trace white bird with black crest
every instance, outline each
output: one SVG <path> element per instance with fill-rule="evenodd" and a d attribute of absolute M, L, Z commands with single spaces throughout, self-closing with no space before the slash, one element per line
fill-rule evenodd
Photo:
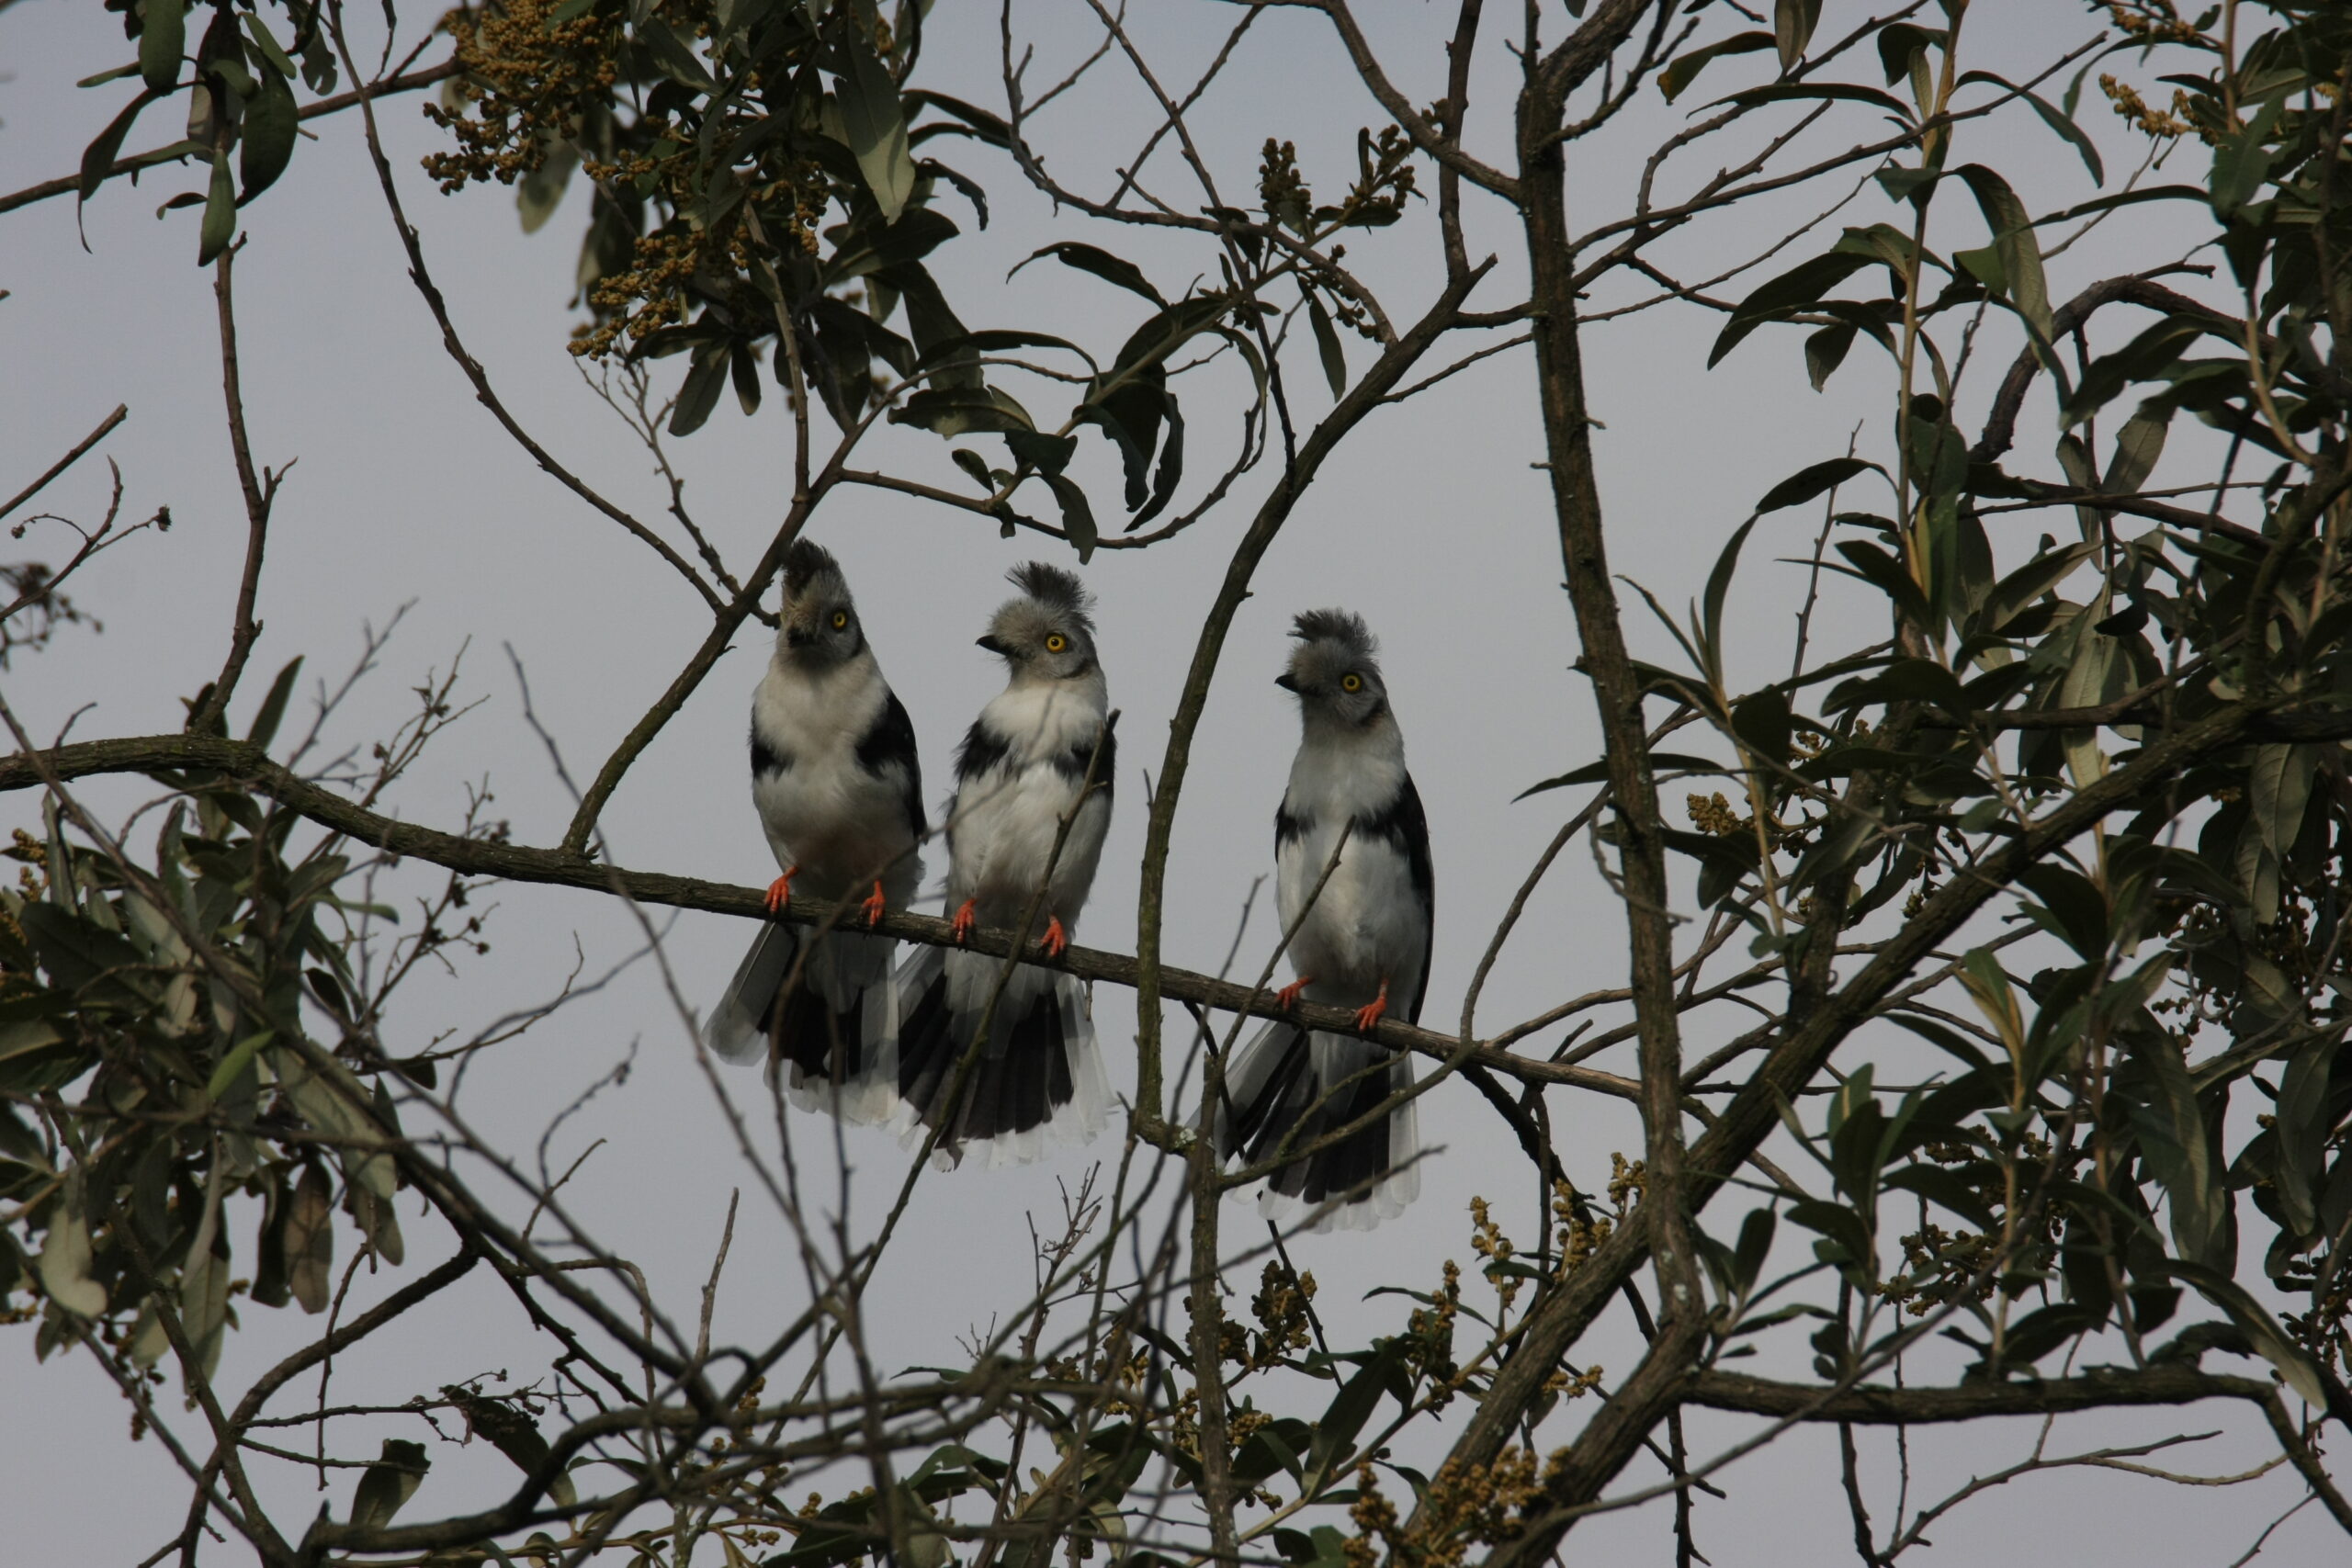
<path fill-rule="evenodd" d="M 1392 1011 L 1418 1023 L 1427 984 L 1433 932 L 1434 878 L 1424 808 L 1406 764 L 1403 740 L 1376 659 L 1376 643 L 1361 616 L 1337 609 L 1297 615 L 1292 635 L 1299 641 L 1278 683 L 1298 696 L 1303 736 L 1275 820 L 1278 905 L 1296 979 L 1277 995 L 1284 1008 L 1299 998 L 1355 1009 L 1358 1028 L 1368 1031 Z M 1361 1120 L 1415 1081 L 1410 1056 L 1374 1042 L 1271 1021 L 1227 1065 L 1217 1123 L 1218 1149 L 1253 1165 L 1309 1146 Z M 1418 1193 L 1416 1116 L 1409 1100 L 1334 1144 L 1277 1168 L 1268 1179 L 1261 1206 L 1275 1219 L 1331 1205 L 1317 1227 L 1366 1228 L 1397 1213 Z"/>
<path fill-rule="evenodd" d="M 841 569 L 829 551 L 805 540 L 795 543 L 785 563 L 783 615 L 773 657 L 752 696 L 750 734 L 752 797 L 781 873 L 767 889 L 768 910 L 781 916 L 796 891 L 854 907 L 821 936 L 778 921 L 763 928 L 706 1027 L 706 1040 L 723 1059 L 744 1062 L 763 1055 L 787 1074 L 786 1089 L 796 1103 L 860 1122 L 888 1121 L 897 1107 L 895 939 L 851 929 L 910 902 L 922 878 L 920 846 L 926 830 L 915 737 L 909 714 L 883 676 Z"/>
<path fill-rule="evenodd" d="M 1116 756 L 1088 593 L 1074 573 L 1032 561 L 1008 574 L 1021 592 L 998 609 L 978 645 L 1007 661 L 1010 682 L 976 718 L 957 752 L 956 793 L 945 813 L 949 859 L 945 900 L 960 942 L 977 926 L 1016 931 L 1035 906 L 1035 939 L 1049 956 L 1066 949 L 1092 885 L 1112 813 Z M 937 1153 L 952 1164 L 972 1145 L 985 1145 L 991 1165 L 1036 1157 L 1048 1130 L 1091 1138 L 1109 1103 L 1085 987 L 1073 976 L 1029 964 L 967 951 L 922 948 L 910 958 L 898 981 L 904 1006 L 899 1056 L 899 1090 L 916 1122 L 940 1130 Z"/>

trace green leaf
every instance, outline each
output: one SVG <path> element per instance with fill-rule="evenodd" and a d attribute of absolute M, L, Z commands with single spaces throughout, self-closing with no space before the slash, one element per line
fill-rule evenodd
<path fill-rule="evenodd" d="M 537 1474 L 550 1457 L 550 1446 L 528 1414 L 513 1402 L 484 1396 L 458 1385 L 447 1385 L 440 1391 L 460 1410 L 472 1432 L 485 1438 L 527 1476 Z M 548 1495 L 560 1506 L 570 1506 L 576 1503 L 576 1489 L 569 1474 L 559 1471 L 548 1483 Z"/>
<path fill-rule="evenodd" d="M 577 149 L 569 141 L 560 141 L 548 148 L 538 167 L 526 173 L 516 184 L 516 195 L 522 230 L 526 234 L 537 231 L 555 212 L 568 188 L 571 175 L 581 163 Z"/>
<path fill-rule="evenodd" d="M 53 1210 L 36 1269 L 44 1292 L 61 1307 L 84 1318 L 96 1318 L 107 1311 L 107 1289 L 92 1276 L 93 1248 L 86 1216 L 84 1167 L 78 1163 L 69 1171 L 62 1198 Z"/>
<path fill-rule="evenodd" d="M 840 101 L 849 145 L 886 220 L 895 222 L 911 195 L 917 179 L 896 82 L 875 51 L 873 39 L 864 28 L 854 24 L 845 28 L 848 71 L 839 79 Z"/>
<path fill-rule="evenodd" d="M 1076 355 L 1092 367 L 1095 363 L 1081 346 L 1067 339 L 1045 333 L 1026 331 L 992 329 L 956 334 L 932 344 L 922 354 L 917 366 L 924 368 L 964 352 L 994 354 L 1016 348 L 1035 346 L 1065 349 Z"/>
<path fill-rule="evenodd" d="M 1823 389 L 1827 379 L 1842 363 L 1857 335 L 1858 328 L 1848 322 L 1822 328 L 1808 336 L 1804 350 L 1809 383 L 1817 393 Z"/>
<path fill-rule="evenodd" d="M 353 1496 L 351 1524 L 363 1529 L 378 1529 L 385 1527 L 417 1490 L 430 1466 L 429 1457 L 421 1443 L 394 1438 L 384 1438 L 379 1461 L 365 1470 Z"/>
<path fill-rule="evenodd" d="M 214 156 L 210 182 L 200 227 L 198 265 L 209 265 L 230 243 L 234 234 L 236 216 L 236 192 L 225 150 Z"/>
<path fill-rule="evenodd" d="M 2288 1337 L 2267 1311 L 2222 1270 L 2187 1262 L 2165 1262 L 2156 1270 L 2166 1276 L 2186 1280 L 2221 1309 L 2244 1334 L 2256 1351 L 2275 1367 L 2291 1388 L 2308 1404 L 2318 1410 L 2327 1408 L 2326 1390 L 2318 1368 L 2306 1352 Z"/>
<path fill-rule="evenodd" d="M 273 1031 L 264 1030 L 239 1042 L 225 1054 L 207 1083 L 207 1098 L 218 1101 L 250 1066 L 260 1049 L 274 1038 Z"/>
<path fill-rule="evenodd" d="M 1756 328 L 1782 312 L 1815 306 L 1828 290 L 1871 264 L 1871 258 L 1838 249 L 1813 258 L 1759 286 L 1735 310 L 1713 346 L 1707 363 L 1711 368 Z"/>
<path fill-rule="evenodd" d="M 122 109 L 84 152 L 80 167 L 77 199 L 86 201 L 106 179 L 133 123 L 143 107 L 154 99 L 155 94 L 143 91 Z"/>
<path fill-rule="evenodd" d="M 1004 433 L 1008 448 L 1016 461 L 1027 463 L 1043 476 L 1060 475 L 1075 454 L 1078 445 L 1077 437 L 1052 434 L 1025 430 L 1012 430 Z"/>
<path fill-rule="evenodd" d="M 1885 472 L 1878 464 L 1868 460 L 1848 457 L 1815 463 L 1774 486 L 1756 505 L 1755 512 L 1759 514 L 1804 503 L 1828 491 L 1863 471 Z"/>
<path fill-rule="evenodd" d="M 2003 291 L 2045 343 L 2052 332 L 2052 316 L 2040 248 L 2032 233 L 2033 223 L 2022 203 L 2003 177 L 1985 165 L 1970 164 L 1953 172 L 1969 185 L 1991 233 L 2004 278 Z"/>
<path fill-rule="evenodd" d="M 1671 103 L 1712 62 L 1724 57 L 1773 49 L 1776 41 L 1772 34 L 1761 31 L 1747 31 L 1687 52 L 1671 61 L 1659 74 L 1658 85 L 1663 96 Z"/>
<path fill-rule="evenodd" d="M 1088 561 L 1097 546 L 1099 536 L 1095 522 L 1083 491 L 1076 482 L 1057 473 L 1043 475 L 1059 504 L 1065 531 L 1077 549 L 1081 563 Z"/>
<path fill-rule="evenodd" d="M 684 436 L 701 427 L 714 411 L 729 379 L 729 356 L 725 343 L 707 343 L 695 351 L 692 366 L 677 396 L 667 428 L 673 436 Z"/>
<path fill-rule="evenodd" d="M 141 73 L 149 92 L 159 97 L 173 91 L 185 51 L 185 0 L 141 0 L 142 28 L 139 42 Z"/>
<path fill-rule="evenodd" d="M 1958 85 L 1963 85 L 1980 82 L 1996 85 L 2022 97 L 2037 113 L 2047 126 L 2073 147 L 2082 160 L 2096 184 L 2104 184 L 2103 164 L 2094 141 L 2083 131 L 2071 116 L 2032 92 L 2019 88 L 1996 73 L 1973 69 L 1958 78 Z"/>
<path fill-rule="evenodd" d="M 281 1240 L 288 1287 L 306 1314 L 316 1315 L 329 1305 L 334 1249 L 332 1186 L 322 1166 L 308 1162 L 281 1218 Z"/>
<path fill-rule="evenodd" d="M 957 466 L 986 491 L 992 493 L 998 486 L 987 462 L 978 453 L 968 448 L 956 448 L 952 450 L 951 457 Z"/>
<path fill-rule="evenodd" d="M 947 387 L 928 389 L 910 395 L 903 408 L 890 412 L 889 423 L 909 424 L 949 437 L 978 432 L 1033 431 L 1035 426 L 1023 409 L 1007 394 L 988 387 Z"/>
<path fill-rule="evenodd" d="M 1097 247 L 1077 242 L 1061 242 L 1038 249 L 1008 272 L 1008 279 L 1034 261 L 1049 254 L 1065 265 L 1093 275 L 1139 295 L 1164 308 L 1168 302 L 1135 265 Z"/>
<path fill-rule="evenodd" d="M 1606 782 L 1609 766 L 1604 759 L 1532 785 L 1513 797 L 1514 802 L 1537 794 L 1559 788 Z M 1723 765 L 1705 758 L 1669 752 L 1654 752 L 1649 755 L 1652 768 L 1657 771 L 1675 770 L 1708 773 L 1728 773 Z"/>
<path fill-rule="evenodd" d="M 297 137 L 299 115 L 289 79 L 266 67 L 259 72 L 256 95 L 246 106 L 240 143 L 240 171 L 243 200 L 249 200 L 274 183 L 281 175 L 290 161 Z"/>
<path fill-rule="evenodd" d="M 2210 199 L 2216 214 L 2227 220 L 2252 200 L 2266 180 L 2278 150 L 2271 144 L 2287 101 L 2283 93 L 2265 101 L 2245 130 L 2220 137 L 2215 145 L 2209 186 Z"/>
<path fill-rule="evenodd" d="M 1323 369 L 1335 401 L 1344 396 L 1348 381 L 1346 363 L 1340 344 L 1330 318 L 1317 298 L 1309 291 L 1305 299 Z"/>
<path fill-rule="evenodd" d="M 290 82 L 299 73 L 299 68 L 258 16 L 247 12 L 242 19 L 246 31 L 257 49 L 272 68 Z"/>
<path fill-rule="evenodd" d="M 2099 550 L 2098 544 L 2077 542 L 2035 557 L 1996 583 L 1981 613 L 1982 631 L 1996 634 Z"/>
<path fill-rule="evenodd" d="M 2236 1245 L 2233 1203 L 2200 1101 L 2188 1072 L 2179 1043 L 2169 1033 L 2158 1033 L 2135 1043 L 2138 1055 L 2150 1073 L 2152 1094 L 2149 1102 L 2133 1108 L 2132 1120 L 2144 1160 L 2166 1195 L 2170 1227 L 2179 1256 L 2191 1263 L 2225 1271 L 2234 1266 Z"/>
<path fill-rule="evenodd" d="M 1773 102 L 1805 100 L 1860 102 L 1884 108 L 1907 125 L 1916 118 L 1913 109 L 1884 91 L 1849 84 L 1782 83 L 1744 90 L 1716 101 L 1748 107 Z"/>
<path fill-rule="evenodd" d="M 2168 185 L 2125 191 L 2092 199 L 2035 220 L 2034 226 L 2038 228 L 2092 215 L 2122 207 L 2154 201 L 2185 199 L 2208 200 L 2208 193 L 2204 188 L 2188 185 Z"/>
<path fill-rule="evenodd" d="M 257 747 L 266 747 L 274 738 L 288 705 L 295 681 L 303 662 L 303 656 L 298 655 L 278 672 L 256 713 L 246 738 L 248 743 Z"/>
<path fill-rule="evenodd" d="M 1804 58 L 1805 48 L 1819 20 L 1823 0 L 1775 0 L 1773 10 L 1774 39 L 1783 73 L 1792 68 Z"/>
<path fill-rule="evenodd" d="M 1381 1394 L 1402 1360 L 1402 1340 L 1390 1339 L 1378 1342 L 1378 1347 L 1344 1382 L 1315 1427 L 1308 1468 L 1312 1484 L 1319 1484 L 1351 1449 L 1357 1436 L 1376 1407 Z"/>
<path fill-rule="evenodd" d="M 2107 898 L 2094 884 L 2077 872 L 2051 861 L 2030 866 L 2018 875 L 2019 883 L 2039 899 L 2047 917 L 2039 922 L 2068 943 L 2086 962 L 2098 962 L 2105 957 L 2109 939 L 2109 911 Z"/>
<path fill-rule="evenodd" d="M 2329 1126 L 2331 1071 L 2342 1042 L 2324 1036 L 2305 1045 L 2290 1058 L 2281 1079 L 2274 1108 L 2277 1154 L 2274 1188 L 2288 1216 L 2289 1233 L 2299 1240 L 2312 1237 L 2320 1227 L 2318 1199 L 2325 1171 Z"/>

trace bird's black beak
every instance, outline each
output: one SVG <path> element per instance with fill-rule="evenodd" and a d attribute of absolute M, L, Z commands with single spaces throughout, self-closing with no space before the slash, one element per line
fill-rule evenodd
<path fill-rule="evenodd" d="M 985 635 L 975 640 L 977 646 L 989 652 L 1000 656 L 1010 657 L 1010 649 L 1001 640 L 991 635 Z"/>
<path fill-rule="evenodd" d="M 1275 678 L 1274 683 L 1286 691 L 1296 693 L 1299 689 L 1293 676 L 1286 671 Z"/>

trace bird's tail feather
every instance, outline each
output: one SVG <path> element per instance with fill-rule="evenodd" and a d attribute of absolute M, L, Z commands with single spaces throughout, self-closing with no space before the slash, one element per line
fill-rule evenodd
<path fill-rule="evenodd" d="M 862 933 L 833 931 L 809 948 L 797 928 L 774 923 L 763 928 L 704 1030 L 713 1052 L 730 1063 L 767 1059 L 772 1073 L 782 1072 L 786 1097 L 801 1109 L 830 1112 L 856 1123 L 888 1122 L 896 1111 L 899 1008 L 892 963 L 896 942 Z M 786 987 L 805 950 L 798 980 Z"/>
<path fill-rule="evenodd" d="M 1254 1165 L 1289 1149 L 1303 1148 L 1362 1118 L 1415 1081 L 1410 1058 L 1374 1043 L 1271 1022 L 1235 1056 L 1227 1069 L 1216 1126 L 1219 1153 Z M 1399 1213 L 1418 1195 L 1418 1132 L 1414 1103 L 1410 1100 L 1337 1144 L 1277 1168 L 1266 1181 L 1261 1210 L 1281 1225 L 1329 1206 L 1313 1225 L 1316 1230 L 1369 1228 Z"/>
<path fill-rule="evenodd" d="M 1046 983 L 1006 987 L 985 1042 L 974 1052 L 980 1014 L 957 1008 L 958 996 L 970 993 L 969 976 L 956 973 L 971 964 L 1001 963 L 982 955 L 922 949 L 899 973 L 899 993 L 906 1000 L 897 1066 L 905 1142 L 918 1146 L 934 1126 L 944 1128 L 934 1152 L 943 1165 L 955 1166 L 976 1147 L 988 1168 L 1034 1161 L 1055 1141 L 1089 1141 L 1105 1120 L 1110 1097 L 1084 986 L 1073 976 L 1034 970 Z"/>

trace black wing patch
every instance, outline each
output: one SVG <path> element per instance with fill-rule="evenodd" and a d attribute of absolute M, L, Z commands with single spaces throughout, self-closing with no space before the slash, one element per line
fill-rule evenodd
<path fill-rule="evenodd" d="M 1290 811 L 1286 795 L 1283 803 L 1278 807 L 1274 820 L 1276 851 L 1278 855 L 1281 850 L 1302 840 L 1311 824 L 1309 820 L 1296 816 Z"/>
<path fill-rule="evenodd" d="M 910 718 L 896 694 L 886 687 L 886 702 L 882 712 L 857 744 L 855 755 L 860 765 L 867 773 L 879 777 L 893 764 L 902 770 L 902 800 L 910 830 L 919 838 L 927 829 L 922 800 L 919 755 Z"/>
<path fill-rule="evenodd" d="M 1054 765 L 1057 772 L 1073 783 L 1083 783 L 1095 755 L 1096 742 L 1091 738 L 1076 743 L 1054 758 Z M 1116 749 L 1115 731 L 1107 728 L 1101 733 L 1100 761 L 1093 767 L 1096 786 L 1106 800 L 1114 795 L 1116 772 Z"/>
<path fill-rule="evenodd" d="M 790 754 L 771 745 L 761 733 L 755 721 L 751 729 L 749 740 L 751 765 L 755 779 L 773 773 L 779 774 L 790 769 L 794 762 Z"/>
<path fill-rule="evenodd" d="M 1356 818 L 1352 831 L 1355 838 L 1385 840 L 1407 859 L 1410 885 L 1424 919 L 1424 938 L 1420 987 L 1406 1011 L 1409 1021 L 1418 1022 L 1428 983 L 1430 964 L 1433 953 L 1434 909 L 1434 875 L 1425 811 L 1414 783 L 1408 773 L 1396 796 L 1381 813 Z"/>
<path fill-rule="evenodd" d="M 957 750 L 955 767 L 959 784 L 988 773 L 1003 761 L 1010 750 L 1010 741 L 989 730 L 981 720 L 976 719 L 967 733 Z"/>

